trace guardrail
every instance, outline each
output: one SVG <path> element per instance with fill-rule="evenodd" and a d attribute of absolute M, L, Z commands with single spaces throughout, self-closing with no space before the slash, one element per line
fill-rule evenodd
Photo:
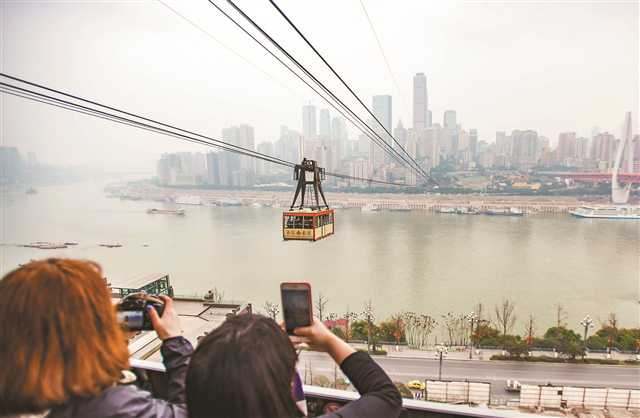
<path fill-rule="evenodd" d="M 521 385 L 520 400 L 519 406 L 524 407 L 541 408 L 566 408 L 579 407 L 605 409 L 616 408 L 631 410 L 640 410 L 640 390 L 632 389 L 598 388 L 561 386 L 549 386 Z"/>
<path fill-rule="evenodd" d="M 459 405 L 417 400 L 403 399 L 403 411 L 400 416 L 404 418 L 429 418 L 458 417 L 493 418 L 531 418 L 542 417 L 542 415 L 521 412 L 516 410 L 503 410 L 491 409 L 485 406 L 479 406 Z M 310 417 L 321 415 L 328 404 L 345 404 L 359 398 L 359 394 L 355 392 L 307 385 L 303 387 L 308 406 Z M 162 398 L 166 396 L 167 390 L 167 383 L 164 364 L 158 362 L 131 358 L 130 365 L 138 376 L 143 376 L 144 380 L 140 384 L 143 388 L 152 392 L 154 396 Z"/>

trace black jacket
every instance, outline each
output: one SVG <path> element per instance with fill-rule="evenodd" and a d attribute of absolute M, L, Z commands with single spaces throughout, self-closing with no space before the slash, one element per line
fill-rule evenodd
<path fill-rule="evenodd" d="M 337 411 L 323 415 L 319 418 L 354 418 L 358 417 L 379 418 L 394 418 L 399 416 L 402 404 L 402 399 L 399 391 L 381 367 L 367 354 L 363 352 L 355 352 L 345 359 L 340 366 L 342 370 L 361 395 L 359 399 L 349 403 Z"/>

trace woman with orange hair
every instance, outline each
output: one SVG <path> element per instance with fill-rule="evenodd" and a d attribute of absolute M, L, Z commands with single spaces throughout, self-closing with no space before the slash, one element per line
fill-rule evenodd
<path fill-rule="evenodd" d="M 67 259 L 48 259 L 29 263 L 6 275 L 0 282 L 0 417 L 25 417 L 72 418 L 89 417 L 186 418 L 184 378 L 192 348 L 189 342 L 181 336 L 180 325 L 170 297 L 164 298 L 165 308 L 161 318 L 153 308 L 149 311 L 155 330 L 163 341 L 161 349 L 170 384 L 169 401 L 154 399 L 152 395 L 133 386 L 120 384 L 124 371 L 128 368 L 128 350 L 126 337 L 118 324 L 115 311 L 99 265 L 92 262 Z"/>

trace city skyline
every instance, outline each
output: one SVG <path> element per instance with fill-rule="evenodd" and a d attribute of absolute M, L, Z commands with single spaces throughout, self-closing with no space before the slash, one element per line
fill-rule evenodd
<path fill-rule="evenodd" d="M 591 2 L 587 4 L 556 4 L 445 2 L 415 3 L 405 8 L 367 2 L 368 12 L 389 60 L 393 76 L 388 73 L 359 3 L 330 2 L 310 9 L 294 2 L 282 1 L 282 6 L 308 33 L 314 43 L 367 104 L 376 93 L 393 96 L 393 128 L 400 118 L 406 128 L 412 127 L 412 77 L 422 71 L 428 80 L 428 105 L 434 123 L 441 123 L 444 110 L 455 109 L 460 120 L 477 130 L 479 140 L 492 141 L 496 130 L 533 129 L 554 141 L 559 132 L 572 131 L 586 137 L 595 125 L 619 136 L 625 110 L 638 114 L 638 5 L 631 3 Z M 277 141 L 281 123 L 298 130 L 300 104 L 310 102 L 318 108 L 329 107 L 207 4 L 166 1 L 167 5 L 189 19 L 224 45 L 220 44 L 160 3 L 125 3 L 93 4 L 80 8 L 64 3 L 3 3 L 3 71 L 215 136 L 225 127 L 247 123 L 255 127 L 257 142 Z M 155 160 L 161 153 L 180 150 L 184 145 L 172 140 L 57 110 L 4 95 L 1 104 L 5 122 L 4 145 L 19 146 L 26 152 L 36 150 L 44 162 L 131 167 Z M 363 117 L 367 114 L 268 6 L 242 1 L 241 5 Z M 327 31 L 326 21 L 332 21 L 339 30 Z M 357 134 L 349 126 L 351 138 Z M 28 30 L 36 24 L 38 31 Z"/>

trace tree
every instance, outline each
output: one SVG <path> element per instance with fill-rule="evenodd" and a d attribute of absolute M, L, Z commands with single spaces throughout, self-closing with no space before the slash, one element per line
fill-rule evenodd
<path fill-rule="evenodd" d="M 328 299 L 321 294 L 323 293 L 318 293 L 317 299 L 316 299 L 315 303 L 316 315 L 321 322 L 324 320 L 324 316 L 325 308 L 328 302 Z"/>
<path fill-rule="evenodd" d="M 380 337 L 382 341 L 394 341 L 398 344 L 405 339 L 401 324 L 393 318 L 382 322 L 378 325 L 380 332 Z"/>
<path fill-rule="evenodd" d="M 533 314 L 530 314 L 527 321 L 525 328 L 525 340 L 526 344 L 530 346 L 533 341 L 535 332 L 535 318 Z"/>
<path fill-rule="evenodd" d="M 514 312 L 515 306 L 513 302 L 508 299 L 504 299 L 501 304 L 495 306 L 495 311 L 496 321 L 500 330 L 502 331 L 503 343 L 503 349 L 506 342 L 506 337 L 508 332 L 512 329 L 515 324 L 516 316 Z"/>
<path fill-rule="evenodd" d="M 584 346 L 582 343 L 580 335 L 573 331 L 562 327 L 551 327 L 544 333 L 544 339 L 550 342 L 550 345 L 561 355 L 574 359 L 578 356 L 584 355 Z"/>
<path fill-rule="evenodd" d="M 373 336 L 373 327 L 375 319 L 375 312 L 370 299 L 365 305 L 362 313 L 362 317 L 363 317 L 367 324 L 367 351 L 371 351 L 371 346 L 373 342 L 375 351 L 375 342 L 372 341 Z"/>
<path fill-rule="evenodd" d="M 335 335 L 344 340 L 345 340 L 345 332 L 339 327 L 333 327 L 332 329 L 331 327 L 331 332 Z"/>
<path fill-rule="evenodd" d="M 447 332 L 449 339 L 449 345 L 452 346 L 454 342 L 454 335 L 457 328 L 459 319 L 456 315 L 451 312 L 447 312 L 445 315 L 441 315 L 442 319 L 442 323 Z"/>
<path fill-rule="evenodd" d="M 437 324 L 437 321 L 427 314 L 418 314 L 411 312 L 407 312 L 402 315 L 402 319 L 403 329 L 407 343 L 410 348 L 414 348 L 421 349 L 427 346 L 428 338 L 431 333 Z"/>
<path fill-rule="evenodd" d="M 266 301 L 264 305 L 264 309 L 267 315 L 267 316 L 271 317 L 274 321 L 277 321 L 277 316 L 279 312 L 279 306 L 276 304 L 271 303 L 270 301 Z"/>
<path fill-rule="evenodd" d="M 525 341 L 519 340 L 511 341 L 505 344 L 506 350 L 510 356 L 518 358 L 524 355 L 528 355 L 529 347 Z"/>
<path fill-rule="evenodd" d="M 367 340 L 367 322 L 364 320 L 357 320 L 352 322 L 350 331 L 350 335 L 352 339 L 357 340 Z"/>
<path fill-rule="evenodd" d="M 558 303 L 556 306 L 556 328 L 562 328 L 566 327 L 566 321 L 568 317 L 568 316 L 562 304 Z"/>

